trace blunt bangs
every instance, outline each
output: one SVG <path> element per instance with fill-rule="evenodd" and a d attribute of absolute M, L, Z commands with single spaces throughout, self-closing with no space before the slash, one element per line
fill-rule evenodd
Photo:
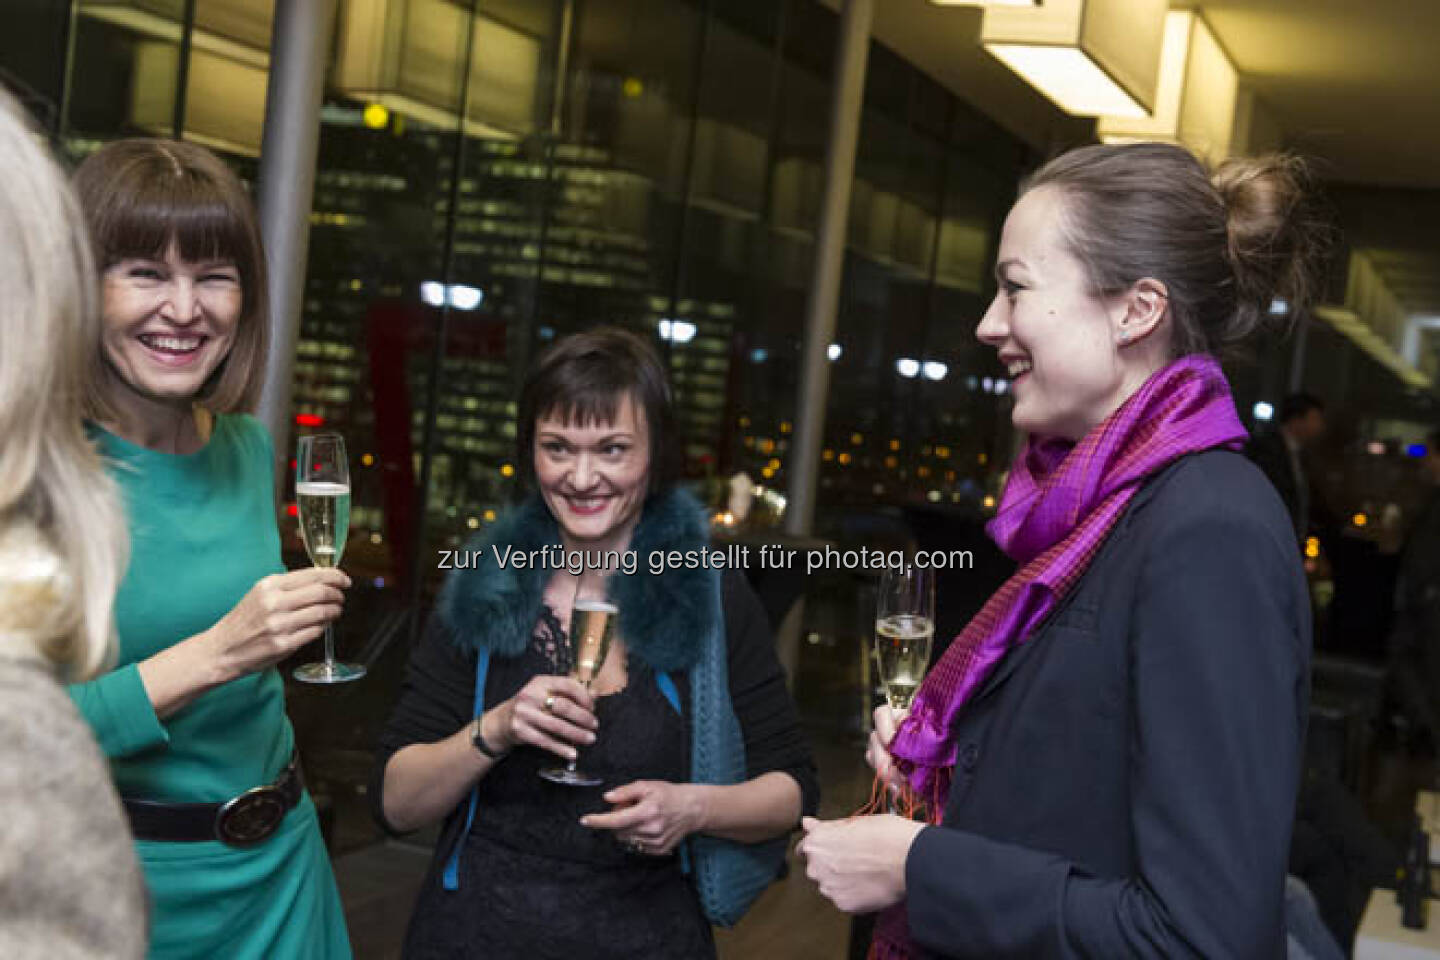
<path fill-rule="evenodd" d="M 98 233 L 94 241 L 102 257 L 102 269 L 126 259 L 164 259 L 173 246 L 182 261 L 196 263 L 231 261 L 248 278 L 254 275 L 253 243 L 249 232 L 249 211 L 237 210 L 215 185 L 188 176 L 139 179 L 130 195 L 112 204 L 98 219 Z"/>

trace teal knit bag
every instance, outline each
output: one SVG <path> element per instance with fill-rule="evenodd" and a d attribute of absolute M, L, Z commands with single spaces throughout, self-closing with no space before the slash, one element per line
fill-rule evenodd
<path fill-rule="evenodd" d="M 720 573 L 712 572 L 713 626 L 699 661 L 691 672 L 692 741 L 691 746 L 691 780 L 697 783 L 717 785 L 742 784 L 747 778 L 744 744 L 741 728 L 730 701 Z M 698 834 L 687 839 L 689 867 L 706 917 L 713 924 L 727 928 L 736 924 L 768 885 L 776 879 L 785 860 L 788 836 L 756 844 L 746 844 Z M 660 687 L 675 708 L 680 709 L 679 699 L 669 674 L 660 674 Z"/>

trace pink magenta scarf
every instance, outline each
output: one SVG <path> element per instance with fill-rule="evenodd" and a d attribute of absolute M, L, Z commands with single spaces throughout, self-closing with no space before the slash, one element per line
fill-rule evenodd
<path fill-rule="evenodd" d="M 1180 359 L 1159 370 L 1113 414 L 1077 442 L 1031 437 L 1011 471 L 996 517 L 987 525 L 987 534 L 1020 565 L 953 642 L 925 680 L 889 748 L 917 795 L 926 801 L 931 823 L 940 823 L 958 750 L 953 735 L 956 717 L 1009 650 L 1025 641 L 1079 580 L 1143 483 L 1186 454 L 1219 447 L 1238 449 L 1248 436 L 1237 416 L 1229 386 L 1216 360 L 1197 354 Z M 919 954 L 910 940 L 903 902 L 880 916 L 870 954 L 876 960 L 900 960 Z"/>

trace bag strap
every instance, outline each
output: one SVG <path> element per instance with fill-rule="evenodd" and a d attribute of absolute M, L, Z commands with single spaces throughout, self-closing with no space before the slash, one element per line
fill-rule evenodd
<path fill-rule="evenodd" d="M 683 712 L 678 689 L 674 680 L 670 673 L 658 670 L 656 674 L 657 683 L 662 693 L 676 713 L 683 718 Z M 691 871 L 691 864 L 690 845 L 687 838 L 678 848 L 681 869 L 682 873 L 688 876 Z"/>
<path fill-rule="evenodd" d="M 459 887 L 458 871 L 461 852 L 474 820 L 478 802 L 478 782 L 471 790 L 466 818 L 463 828 L 457 837 L 443 873 L 443 888 L 448 891 L 456 891 Z M 489 647 L 482 647 L 477 654 L 474 702 L 472 716 L 478 717 L 483 713 L 485 690 L 491 653 Z"/>
<path fill-rule="evenodd" d="M 657 685 L 675 712 L 683 717 L 683 712 L 679 695 L 678 689 L 672 676 L 667 672 L 657 671 Z"/>

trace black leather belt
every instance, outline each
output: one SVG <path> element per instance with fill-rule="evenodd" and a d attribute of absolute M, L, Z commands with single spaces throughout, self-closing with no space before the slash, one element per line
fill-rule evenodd
<path fill-rule="evenodd" d="M 303 776 L 296 755 L 273 783 L 252 788 L 227 801 L 207 803 L 173 803 L 121 798 L 137 840 L 172 842 L 219 841 L 235 847 L 249 847 L 264 842 L 277 831 L 287 813 L 298 804 L 304 793 Z"/>

